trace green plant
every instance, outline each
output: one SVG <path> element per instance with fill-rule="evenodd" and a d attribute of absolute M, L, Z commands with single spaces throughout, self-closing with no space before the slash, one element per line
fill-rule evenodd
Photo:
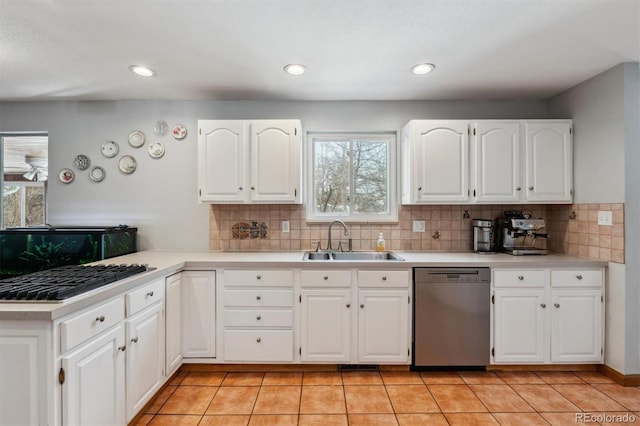
<path fill-rule="evenodd" d="M 69 264 L 71 261 L 71 257 L 61 250 L 67 241 L 67 239 L 55 244 L 50 241 L 46 241 L 44 235 L 41 238 L 41 243 L 38 245 L 29 244 L 29 248 L 21 254 L 20 259 L 29 262 L 33 262 L 40 265 L 40 270 L 48 269 L 63 265 Z M 75 241 L 71 241 L 68 245 L 69 249 L 75 245 Z"/>

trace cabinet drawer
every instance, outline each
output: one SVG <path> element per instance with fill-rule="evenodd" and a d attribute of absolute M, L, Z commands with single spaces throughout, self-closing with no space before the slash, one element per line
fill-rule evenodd
<path fill-rule="evenodd" d="M 159 280 L 129 292 L 125 296 L 126 316 L 130 316 L 155 303 L 162 300 L 164 297 L 165 286 L 163 280 Z"/>
<path fill-rule="evenodd" d="M 124 320 L 124 299 L 120 297 L 111 301 L 98 306 L 64 321 L 60 323 L 61 345 L 61 354 L 106 330 Z"/>
<path fill-rule="evenodd" d="M 259 362 L 282 361 L 293 361 L 294 356 L 293 343 L 293 330 L 224 330 L 224 361 L 252 361 Z"/>
<path fill-rule="evenodd" d="M 494 287 L 545 287 L 546 275 L 545 270 L 493 270 L 493 283 Z"/>
<path fill-rule="evenodd" d="M 358 271 L 358 287 L 398 287 L 407 288 L 409 285 L 409 271 L 404 270 L 400 271 L 376 271 L 372 270 L 366 271 L 360 270 L 362 271 Z"/>
<path fill-rule="evenodd" d="M 293 310 L 244 310 L 224 309 L 224 327 L 249 327 L 253 328 L 270 327 L 293 327 Z"/>
<path fill-rule="evenodd" d="M 266 290 L 258 289 L 236 290 L 224 290 L 224 307 L 293 307 L 293 290 Z"/>
<path fill-rule="evenodd" d="M 554 287 L 599 287 L 603 285 L 603 272 L 601 269 L 579 270 L 551 270 L 551 285 Z"/>
<path fill-rule="evenodd" d="M 351 279 L 351 270 L 303 270 L 301 273 L 301 281 L 300 283 L 302 287 L 311 287 L 309 286 L 318 287 L 350 287 Z"/>
<path fill-rule="evenodd" d="M 287 286 L 285 287 L 293 286 L 293 270 L 224 270 L 224 280 L 225 286 Z"/>

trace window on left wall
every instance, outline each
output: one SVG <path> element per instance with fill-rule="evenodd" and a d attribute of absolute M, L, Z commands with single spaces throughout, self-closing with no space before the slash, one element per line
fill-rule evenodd
<path fill-rule="evenodd" d="M 2 203 L 0 207 L 0 229 L 15 227 L 40 226 L 46 224 L 46 193 L 48 177 L 48 134 L 43 132 L 35 133 L 0 133 L 0 147 L 2 154 L 0 181 L 3 191 Z"/>

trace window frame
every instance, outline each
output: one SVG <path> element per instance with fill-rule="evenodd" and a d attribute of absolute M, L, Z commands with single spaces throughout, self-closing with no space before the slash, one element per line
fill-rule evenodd
<path fill-rule="evenodd" d="M 397 131 L 372 131 L 336 132 L 306 131 L 305 155 L 307 167 L 306 174 L 307 187 L 305 200 L 306 214 L 306 221 L 312 223 L 328 223 L 339 218 L 346 223 L 380 223 L 385 224 L 398 222 L 398 193 L 399 179 L 397 173 L 398 167 L 397 160 L 398 142 Z M 315 140 L 324 140 L 333 138 L 354 140 L 358 139 L 365 140 L 370 139 L 387 142 L 387 174 L 388 212 L 384 214 L 365 214 L 341 213 L 321 214 L 315 210 L 316 205 L 315 178 Z"/>

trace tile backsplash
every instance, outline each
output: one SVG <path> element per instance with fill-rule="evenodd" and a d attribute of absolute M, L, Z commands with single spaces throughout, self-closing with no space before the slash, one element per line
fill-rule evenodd
<path fill-rule="evenodd" d="M 503 216 L 504 210 L 519 210 L 547 220 L 547 231 L 550 235 L 550 247 L 553 251 L 615 262 L 624 263 L 624 204 L 574 204 L 570 205 L 445 205 L 399 206 L 399 222 L 392 224 L 347 224 L 354 250 L 374 250 L 379 231 L 384 233 L 387 250 L 442 251 L 469 251 L 472 247 L 472 237 L 471 220 L 476 218 L 493 219 Z M 212 205 L 210 209 L 210 225 L 209 246 L 210 250 L 239 251 L 262 250 L 269 251 L 314 250 L 318 241 L 326 248 L 328 224 L 306 223 L 306 213 L 304 205 Z M 268 231 L 267 238 L 237 238 L 232 228 L 240 222 L 265 224 Z M 597 226 L 597 210 L 611 210 L 613 214 L 613 226 Z M 346 242 L 349 237 L 344 237 L 339 227 L 334 227 L 332 238 L 336 248 L 339 240 Z M 425 232 L 413 232 L 413 220 L 425 220 Z M 290 232 L 281 232 L 281 221 L 289 221 Z"/>

